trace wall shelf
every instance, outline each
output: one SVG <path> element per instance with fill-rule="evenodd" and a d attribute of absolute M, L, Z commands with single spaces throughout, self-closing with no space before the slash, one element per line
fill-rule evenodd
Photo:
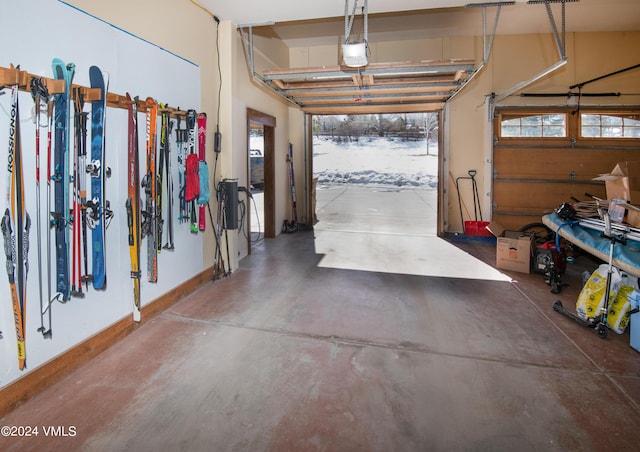
<path fill-rule="evenodd" d="M 45 77 L 35 74 L 30 73 L 12 65 L 8 68 L 4 67 L 0 67 L 0 88 L 9 87 L 17 84 L 21 91 L 30 92 L 31 79 L 41 79 L 46 87 L 50 95 L 63 93 L 65 89 L 64 81 Z M 82 85 L 72 84 L 69 95 L 71 100 L 75 99 L 77 91 L 83 95 L 85 102 L 90 102 L 96 100 L 100 100 L 101 96 L 100 89 L 87 87 Z M 110 92 L 107 92 L 107 106 L 114 108 L 127 109 L 132 101 L 127 100 L 126 96 Z M 158 113 L 168 112 L 170 117 L 186 117 L 187 112 L 180 109 L 166 106 L 158 109 Z M 137 107 L 139 111 L 146 111 L 146 98 L 139 96 L 137 102 Z"/>

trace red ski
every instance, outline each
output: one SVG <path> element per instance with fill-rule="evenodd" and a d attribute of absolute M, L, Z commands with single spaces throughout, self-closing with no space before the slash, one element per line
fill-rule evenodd
<path fill-rule="evenodd" d="M 199 166 L 199 179 L 201 186 L 206 181 L 203 181 L 203 176 L 208 177 L 203 170 L 206 166 L 206 122 L 207 118 L 206 113 L 199 113 L 197 116 L 198 138 L 198 153 L 200 165 Z M 198 227 L 200 231 L 205 231 L 206 227 L 205 210 L 205 205 L 208 204 L 201 199 L 198 199 L 199 208 L 198 219 Z M 200 197 L 202 197 L 202 188 L 200 191 Z"/>

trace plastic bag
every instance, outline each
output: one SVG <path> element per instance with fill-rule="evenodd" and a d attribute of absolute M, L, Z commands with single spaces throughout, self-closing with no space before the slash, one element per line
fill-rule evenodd
<path fill-rule="evenodd" d="M 632 295 L 638 284 L 637 278 L 623 274 L 622 279 L 617 295 L 609 307 L 607 322 L 610 329 L 619 334 L 623 334 L 629 324 L 630 316 L 630 312 L 632 308 Z"/>
<path fill-rule="evenodd" d="M 604 304 L 604 296 L 606 289 L 606 284 L 608 268 L 608 264 L 602 264 L 594 271 L 589 279 L 583 287 L 578 297 L 576 304 L 576 309 L 577 315 L 585 320 L 589 320 L 599 315 Z M 615 267 L 612 268 L 611 285 L 609 295 L 610 302 L 614 301 L 619 290 L 622 278 L 620 271 Z"/>

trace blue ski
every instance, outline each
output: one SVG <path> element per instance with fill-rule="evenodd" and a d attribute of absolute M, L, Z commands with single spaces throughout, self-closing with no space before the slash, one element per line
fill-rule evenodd
<path fill-rule="evenodd" d="M 62 294 L 62 300 L 69 300 L 70 296 L 69 253 L 68 247 L 69 239 L 69 230 L 68 226 L 69 218 L 69 130 L 68 120 L 69 116 L 69 95 L 75 68 L 73 63 L 66 64 L 56 57 L 52 62 L 52 67 L 55 79 L 65 80 L 65 92 L 55 95 L 55 133 L 54 164 L 53 173 L 51 179 L 54 183 L 54 210 L 51 214 L 51 224 L 55 229 L 56 261 L 56 290 Z"/>
<path fill-rule="evenodd" d="M 104 178 L 105 174 L 104 161 L 104 127 L 106 108 L 106 97 L 107 91 L 101 70 L 95 66 L 90 66 L 89 73 L 91 87 L 99 89 L 101 93 L 100 99 L 91 101 L 91 160 L 86 166 L 86 171 L 90 174 L 91 184 L 90 198 L 86 201 L 87 223 L 92 232 L 92 282 L 94 289 L 106 289 L 106 270 L 104 249 L 105 237 L 105 220 L 108 210 L 108 206 L 104 199 Z"/>

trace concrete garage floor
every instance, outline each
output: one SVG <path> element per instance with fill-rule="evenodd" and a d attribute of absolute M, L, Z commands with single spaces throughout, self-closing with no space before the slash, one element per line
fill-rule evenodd
<path fill-rule="evenodd" d="M 140 450 L 211 450 L 514 451 L 624 451 L 639 450 L 640 355 L 628 346 L 629 333 L 600 339 L 595 333 L 552 311 L 552 302 L 559 297 L 567 306 L 576 301 L 582 270 L 593 263 L 583 255 L 568 270 L 563 280 L 569 284 L 559 295 L 550 294 L 540 275 L 498 272 L 491 268 L 495 247 L 475 242 L 447 243 L 490 276 L 469 278 L 392 273 L 392 261 L 381 271 L 338 268 L 327 260 L 344 264 L 345 238 L 318 223 L 315 231 L 302 231 L 262 242 L 231 277 L 204 286 L 3 419 L 1 425 L 60 425 L 75 428 L 75 437 L 0 438 L 0 450 Z M 400 219 L 402 211 L 376 225 L 362 215 L 359 227 L 374 229 L 396 221 L 410 230 L 417 220 Z M 453 272 L 459 266 L 425 248 L 416 253 Z M 374 233 L 365 237 L 370 247 L 384 252 L 388 229 L 379 242 Z M 359 200 L 362 194 L 347 191 L 333 201 L 345 203 L 350 195 Z M 375 209 L 382 204 L 375 201 L 360 206 Z M 353 244 L 365 239 L 358 234 L 351 234 Z M 378 254 L 378 261 L 401 260 Z M 346 219 L 343 215 L 332 220 L 335 225 Z M 320 255 L 318 245 L 328 248 Z M 415 242 L 418 249 L 428 242 Z"/>

